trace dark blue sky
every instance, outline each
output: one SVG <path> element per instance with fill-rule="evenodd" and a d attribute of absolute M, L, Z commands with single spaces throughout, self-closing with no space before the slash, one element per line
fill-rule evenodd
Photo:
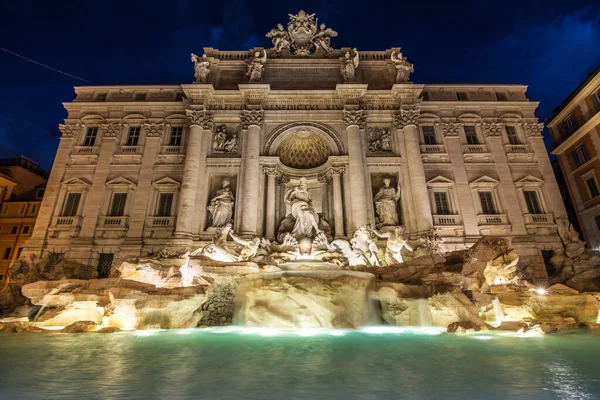
<path fill-rule="evenodd" d="M 446 1 L 367 1 L 362 3 L 339 0 L 266 2 L 237 0 L 208 2 L 187 0 L 49 1 L 0 1 L 0 46 L 14 52 L 90 81 L 95 85 L 192 83 L 193 68 L 188 55 L 193 52 L 201 54 L 203 46 L 227 50 L 240 50 L 258 46 L 270 47 L 270 40 L 263 35 L 279 23 L 287 24 L 287 14 L 303 10 L 317 14 L 319 20 L 340 33 L 333 41 L 333 47 L 356 47 L 360 50 L 379 50 L 399 46 L 415 67 L 413 81 L 420 83 L 516 83 L 529 85 L 528 98 L 541 102 L 537 115 L 542 121 L 600 62 L 600 2 L 591 0 L 507 0 L 495 3 L 482 0 Z M 86 84 L 0 51 L 0 157 L 26 155 L 49 169 L 58 143 L 58 125 L 67 116 L 61 104 L 74 98 L 73 86 Z"/>

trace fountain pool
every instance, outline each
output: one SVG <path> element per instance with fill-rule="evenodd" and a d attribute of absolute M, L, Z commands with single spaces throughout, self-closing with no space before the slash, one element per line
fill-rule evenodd
<path fill-rule="evenodd" d="M 5 334 L 1 336 L 0 399 L 120 399 L 124 398 L 173 399 L 427 399 L 598 399 L 600 395 L 600 332 L 573 333 L 537 336 L 490 332 L 456 335 L 432 328 L 369 327 L 354 331 L 334 330 L 289 330 L 227 327 L 202 329 L 126 332 L 111 334 Z"/>

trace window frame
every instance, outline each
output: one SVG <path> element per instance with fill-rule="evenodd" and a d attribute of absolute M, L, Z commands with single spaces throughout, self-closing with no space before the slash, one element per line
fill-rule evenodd
<path fill-rule="evenodd" d="M 81 206 L 82 202 L 81 200 L 83 196 L 83 192 L 79 192 L 73 191 L 74 192 L 70 192 L 66 193 L 61 209 L 60 214 L 60 216 L 65 217 L 75 217 L 79 215 L 80 215 Z M 69 203 L 69 198 L 74 195 L 78 195 L 79 197 L 77 201 L 76 206 L 72 213 L 66 214 L 67 206 Z"/>
<path fill-rule="evenodd" d="M 97 144 L 99 128 L 97 126 L 95 127 L 87 127 L 83 140 L 81 145 L 85 147 L 93 147 Z M 90 133 L 94 133 L 91 136 Z"/>
<path fill-rule="evenodd" d="M 505 125 L 505 129 L 507 144 L 512 145 L 521 145 L 522 143 L 517 130 L 517 127 L 513 125 Z M 510 130 L 513 133 L 509 133 Z M 510 139 L 513 138 L 512 140 Z"/>
<path fill-rule="evenodd" d="M 476 126 L 474 125 L 464 124 L 463 129 L 465 139 L 465 143 L 468 145 L 480 145 L 481 143 L 477 130 Z M 473 135 L 472 136 L 467 133 L 467 128 L 472 128 L 473 132 L 472 130 Z M 469 140 L 470 136 L 471 137 L 475 139 L 475 143 L 470 143 Z"/>
<path fill-rule="evenodd" d="M 183 135 L 184 131 L 183 126 L 170 126 L 169 132 L 168 145 L 169 146 L 178 146 L 178 147 L 182 146 L 183 142 Z M 178 137 L 176 136 L 179 140 L 178 139 L 178 143 L 173 143 L 173 138 L 174 138 L 173 134 L 176 129 L 179 133 Z"/>
<path fill-rule="evenodd" d="M 587 163 L 591 159 L 586 145 L 582 142 L 576 147 L 571 151 L 571 158 L 576 168 L 580 167 Z"/>
<path fill-rule="evenodd" d="M 138 146 L 140 142 L 141 132 L 141 126 L 132 126 L 128 128 L 127 135 L 125 139 L 125 146 Z M 134 143 L 130 143 L 132 140 L 132 138 Z M 132 133 L 136 133 L 133 136 Z"/>
<path fill-rule="evenodd" d="M 501 200 L 501 194 L 499 190 L 499 181 L 486 175 L 484 175 L 469 184 L 472 193 L 473 203 L 477 209 L 477 215 L 505 215 L 505 209 Z M 479 192 L 492 192 L 492 200 L 496 214 L 485 214 L 483 208 Z"/>
<path fill-rule="evenodd" d="M 523 215 L 536 215 L 551 214 L 552 212 L 547 199 L 544 181 L 541 179 L 531 175 L 528 175 L 523 178 L 515 182 L 515 186 L 519 195 L 518 197 L 521 210 Z M 538 205 L 540 208 L 540 214 L 531 213 L 526 198 L 525 191 L 535 192 L 537 197 Z"/>
<path fill-rule="evenodd" d="M 422 125 L 421 127 L 422 139 L 422 143 L 425 145 L 438 145 L 438 140 L 435 128 L 435 126 L 431 125 Z M 433 143 L 428 143 L 428 139 L 427 138 L 433 139 Z M 431 131 L 426 134 L 426 129 Z"/>

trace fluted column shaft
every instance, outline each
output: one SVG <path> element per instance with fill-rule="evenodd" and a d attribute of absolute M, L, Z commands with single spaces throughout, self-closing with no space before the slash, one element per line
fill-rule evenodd
<path fill-rule="evenodd" d="M 189 119 L 190 124 L 189 135 L 186 150 L 183 175 L 181 187 L 175 234 L 178 236 L 187 236 L 194 233 L 193 220 L 193 215 L 197 209 L 202 209 L 202 207 L 197 207 L 196 200 L 197 191 L 200 177 L 200 170 L 201 158 L 205 152 L 202 151 L 202 141 L 204 133 L 210 134 L 210 129 L 212 125 L 212 116 L 204 111 L 187 110 L 186 113 Z"/>
<path fill-rule="evenodd" d="M 366 193 L 365 187 L 366 183 L 365 175 L 366 167 L 366 158 L 362 144 L 360 126 L 364 126 L 365 117 L 362 110 L 350 110 L 344 112 L 344 121 L 346 125 L 346 129 L 348 142 L 348 154 L 349 162 L 348 167 L 349 171 L 349 183 L 351 195 L 350 199 L 353 223 L 353 231 L 368 223 Z"/>
<path fill-rule="evenodd" d="M 275 216 L 276 194 L 276 172 L 275 168 L 264 168 L 267 175 L 267 193 L 266 216 L 266 227 L 265 231 L 267 239 L 274 239 L 275 235 Z"/>
<path fill-rule="evenodd" d="M 343 208 L 342 193 L 341 182 L 341 178 L 342 168 L 332 171 L 333 192 L 334 210 L 334 222 L 335 238 L 339 238 L 344 236 Z"/>
<path fill-rule="evenodd" d="M 260 178 L 260 168 L 259 164 L 260 150 L 260 138 L 261 126 L 263 119 L 263 110 L 244 110 L 241 115 L 242 125 L 245 133 L 244 142 L 245 141 L 242 167 L 244 171 L 243 193 L 241 199 L 242 203 L 242 219 L 240 229 L 242 233 L 253 234 L 257 234 L 258 220 L 258 213 Z"/>

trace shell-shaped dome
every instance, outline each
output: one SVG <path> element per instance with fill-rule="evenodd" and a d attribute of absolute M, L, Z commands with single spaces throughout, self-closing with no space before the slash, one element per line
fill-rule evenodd
<path fill-rule="evenodd" d="M 326 141 L 317 135 L 309 131 L 300 131 L 294 133 L 284 140 L 279 147 L 279 153 L 280 161 L 285 165 L 292 168 L 303 169 L 310 169 L 324 164 L 331 153 L 330 149 Z"/>

